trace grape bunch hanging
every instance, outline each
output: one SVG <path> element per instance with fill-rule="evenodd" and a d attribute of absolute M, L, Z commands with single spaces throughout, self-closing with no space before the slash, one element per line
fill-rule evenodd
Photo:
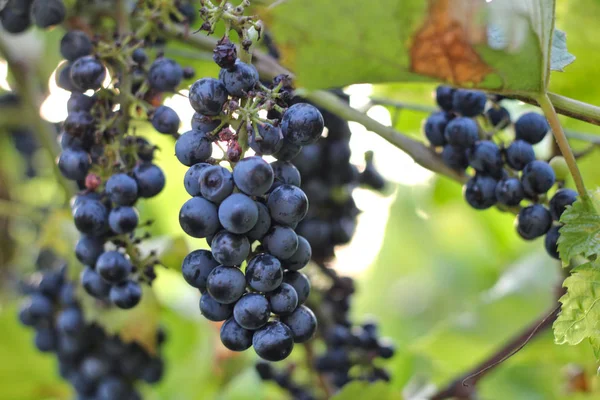
<path fill-rule="evenodd" d="M 59 374 L 72 385 L 79 399 L 116 400 L 131 400 L 143 398 L 136 387 L 137 382 L 157 383 L 163 375 L 164 365 L 159 351 L 166 338 L 162 330 L 157 331 L 156 342 L 159 352 L 153 355 L 136 342 L 126 343 L 119 338 L 108 333 L 98 324 L 87 322 L 81 304 L 76 296 L 77 286 L 68 279 L 66 267 L 59 270 L 45 270 L 41 272 L 25 285 L 28 296 L 19 313 L 19 319 L 22 324 L 35 330 L 34 340 L 36 348 L 42 352 L 52 353 L 57 357 Z"/>
<path fill-rule="evenodd" d="M 311 248 L 306 239 L 296 233 L 295 229 L 308 212 L 308 199 L 300 187 L 300 174 L 289 161 L 303 146 L 315 142 L 323 131 L 323 118 L 316 108 L 304 102 L 284 109 L 288 88 L 286 77 L 276 77 L 272 89 L 260 84 L 255 67 L 237 59 L 235 46 L 225 37 L 214 50 L 214 60 L 221 68 L 219 78 L 201 78 L 190 87 L 189 100 L 196 113 L 193 119 L 193 129 L 181 135 L 175 146 L 176 156 L 181 163 L 189 167 L 184 179 L 185 188 L 192 197 L 181 208 L 179 218 L 182 229 L 191 237 L 206 238 L 212 251 L 197 250 L 189 254 L 183 262 L 182 271 L 187 283 L 201 290 L 200 310 L 207 319 L 214 321 L 227 321 L 221 327 L 221 339 L 226 348 L 241 352 L 252 346 L 260 357 L 272 361 L 282 360 L 290 354 L 295 344 L 309 340 L 316 330 L 317 322 L 313 312 L 304 305 L 310 291 L 309 279 L 299 271 L 310 262 Z M 221 160 L 212 158 L 212 143 L 221 143 L 227 147 Z M 280 120 L 268 119 L 266 114 L 273 110 L 283 113 Z M 242 158 L 247 143 L 258 155 Z M 272 155 L 278 160 L 270 164 L 260 155 Z M 232 171 L 220 165 L 222 161 L 230 164 Z"/>
<path fill-rule="evenodd" d="M 510 113 L 500 103 L 506 99 L 496 96 L 487 97 L 483 92 L 439 86 L 436 91 L 436 101 L 441 110 L 429 116 L 424 125 L 424 134 L 433 148 L 440 149 L 443 162 L 449 167 L 461 172 L 470 167 L 476 172 L 464 186 L 464 195 L 468 204 L 479 211 L 496 205 L 506 208 L 517 208 L 516 228 L 519 235 L 526 240 L 533 240 L 545 235 L 545 249 L 551 257 L 558 259 L 557 243 L 559 238 L 560 218 L 566 207 L 572 204 L 578 195 L 573 189 L 564 188 L 564 180 L 558 179 L 552 164 L 560 168 L 561 157 L 548 161 L 537 159 L 533 146 L 541 142 L 550 130 L 547 120 L 543 115 L 533 112 L 525 113 L 512 123 Z M 489 99 L 492 106 L 486 108 Z"/>

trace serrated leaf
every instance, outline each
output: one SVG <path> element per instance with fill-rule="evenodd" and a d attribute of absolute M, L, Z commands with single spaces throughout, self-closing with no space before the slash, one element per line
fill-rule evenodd
<path fill-rule="evenodd" d="M 366 399 L 389 400 L 401 400 L 402 398 L 401 394 L 395 389 L 385 382 L 380 382 L 372 383 L 360 381 L 354 381 L 344 386 L 340 392 L 331 398 L 334 400 L 345 400 Z"/>
<path fill-rule="evenodd" d="M 498 91 L 529 93 L 539 93 L 545 91 L 550 65 L 550 52 L 554 18 L 554 0 L 508 0 L 485 2 L 478 0 L 453 1 L 449 0 L 378 0 L 377 5 L 361 0 L 330 1 L 316 0 L 288 0 L 264 11 L 262 15 L 266 20 L 281 51 L 283 64 L 296 73 L 299 84 L 309 88 L 341 87 L 352 83 L 433 80 L 445 81 L 458 86 L 476 87 Z"/>
<path fill-rule="evenodd" d="M 562 305 L 561 311 L 553 326 L 556 344 L 576 345 L 587 339 L 592 339 L 596 344 L 600 336 L 600 265 L 593 263 L 587 263 L 574 269 L 572 275 L 565 280 L 563 285 L 566 289 L 566 294 L 561 297 L 560 301 Z"/>
<path fill-rule="evenodd" d="M 598 202 L 597 193 L 589 198 L 580 198 L 562 214 L 560 222 L 564 224 L 560 231 L 560 235 L 558 243 L 558 249 L 563 264 L 568 265 L 570 261 L 574 257 L 580 255 L 587 257 L 595 256 L 600 254 L 600 214 L 597 207 Z"/>
<path fill-rule="evenodd" d="M 553 34 L 551 54 L 551 63 L 550 61 L 551 70 L 563 72 L 565 67 L 574 62 L 576 58 L 573 54 L 569 53 L 566 42 L 566 33 L 560 30 L 555 29 Z"/>

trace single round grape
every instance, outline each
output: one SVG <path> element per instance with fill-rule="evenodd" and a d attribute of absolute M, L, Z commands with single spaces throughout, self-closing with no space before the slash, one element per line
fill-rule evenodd
<path fill-rule="evenodd" d="M 168 134 L 176 134 L 179 128 L 180 124 L 180 119 L 176 112 L 172 108 L 162 105 L 155 110 L 155 111 L 152 117 L 151 122 L 153 126 L 159 133 Z"/>
<path fill-rule="evenodd" d="M 202 168 L 199 180 L 201 194 L 205 198 L 217 204 L 222 202 L 232 194 L 234 188 L 233 175 L 225 168 L 218 165 Z"/>
<path fill-rule="evenodd" d="M 61 154 L 58 161 L 58 166 L 63 176 L 71 180 L 80 180 L 85 179 L 91 166 L 91 159 L 88 153 L 82 150 L 72 149 L 64 149 Z"/>
<path fill-rule="evenodd" d="M 502 174 L 502 169 L 504 163 L 500 149 L 494 142 L 487 140 L 479 141 L 471 148 L 467 150 L 467 155 L 470 165 L 478 172 L 491 175 L 499 178 Z"/>
<path fill-rule="evenodd" d="M 466 117 L 474 117 L 483 113 L 487 100 L 485 93 L 477 91 L 461 89 L 455 89 L 453 96 L 453 110 Z"/>
<path fill-rule="evenodd" d="M 224 304 L 230 304 L 234 303 L 244 294 L 246 287 L 245 277 L 242 271 L 236 267 L 230 267 L 218 266 L 212 270 L 207 279 L 207 288 L 208 292 L 215 301 Z"/>
<path fill-rule="evenodd" d="M 113 232 L 120 234 L 130 233 L 134 231 L 138 224 L 139 220 L 139 216 L 137 210 L 133 207 L 124 206 L 120 206 L 115 208 L 110 211 L 108 219 L 109 225 Z"/>
<path fill-rule="evenodd" d="M 133 176 L 138 185 L 138 193 L 140 197 L 147 198 L 153 197 L 162 191 L 166 183 L 164 174 L 161 168 L 151 163 L 147 162 L 136 166 L 133 170 Z"/>
<path fill-rule="evenodd" d="M 517 139 L 520 139 L 532 144 L 536 144 L 542 141 L 550 128 L 546 119 L 543 115 L 533 112 L 529 112 L 519 117 L 515 123 L 515 134 Z"/>
<path fill-rule="evenodd" d="M 297 234 L 292 228 L 276 225 L 275 224 L 264 237 L 262 241 L 263 246 L 267 252 L 280 259 L 286 259 L 292 256 L 297 251 L 299 244 L 299 240 Z"/>
<path fill-rule="evenodd" d="M 63 57 L 69 61 L 73 62 L 74 61 L 81 57 L 86 56 L 91 54 L 93 50 L 92 42 L 86 34 L 85 32 L 78 30 L 73 30 L 66 33 L 62 38 L 60 44 L 60 52 Z"/>
<path fill-rule="evenodd" d="M 268 296 L 270 306 L 273 313 L 279 315 L 286 315 L 291 313 L 297 308 L 298 304 L 298 296 L 294 288 L 290 285 L 286 283 L 282 283 L 277 289 L 269 293 Z"/>
<path fill-rule="evenodd" d="M 148 59 L 146 52 L 143 48 L 136 48 L 132 53 L 132 60 L 139 65 L 142 65 L 146 63 Z"/>
<path fill-rule="evenodd" d="M 79 112 L 90 112 L 97 101 L 97 95 L 88 96 L 82 93 L 72 92 L 67 103 L 67 109 L 68 113 Z"/>
<path fill-rule="evenodd" d="M 73 335 L 79 332 L 84 328 L 85 322 L 83 314 L 81 310 L 77 307 L 70 307 L 61 311 L 57 316 L 56 323 L 56 327 L 58 331 L 66 334 Z"/>
<path fill-rule="evenodd" d="M 539 160 L 534 160 L 526 165 L 523 171 L 521 179 L 525 192 L 527 195 L 536 194 L 544 194 L 555 184 L 555 175 L 553 170 L 547 162 Z"/>
<path fill-rule="evenodd" d="M 48 297 L 39 293 L 34 293 L 31 297 L 29 301 L 29 312 L 32 318 L 36 320 L 42 320 L 40 319 L 48 320 L 52 318 L 53 312 L 53 307 L 52 300 Z"/>
<path fill-rule="evenodd" d="M 219 303 L 212 298 L 209 293 L 203 293 L 200 299 L 200 310 L 202 315 L 209 320 L 217 322 L 226 320 L 232 316 L 234 304 L 223 304 Z"/>
<path fill-rule="evenodd" d="M 119 173 L 111 176 L 107 181 L 105 189 L 111 201 L 117 205 L 126 206 L 134 204 L 137 199 L 138 193 L 138 185 L 135 179 L 123 173 Z"/>
<path fill-rule="evenodd" d="M 310 244 L 307 239 L 299 235 L 298 236 L 298 248 L 291 257 L 282 260 L 283 267 L 289 270 L 293 271 L 297 271 L 305 267 L 309 262 L 312 257 L 312 249 Z"/>
<path fill-rule="evenodd" d="M 442 160 L 444 164 L 453 169 L 460 171 L 464 171 L 468 167 L 469 163 L 466 150 L 464 148 L 450 145 L 444 146 L 441 154 Z"/>
<path fill-rule="evenodd" d="M 72 64 L 70 74 L 71 79 L 74 85 L 82 91 L 92 90 L 96 90 L 100 88 L 106 76 L 106 70 L 100 61 L 93 56 L 85 56 L 79 58 Z"/>
<path fill-rule="evenodd" d="M 283 279 L 283 272 L 280 261 L 269 253 L 263 253 L 255 256 L 249 261 L 246 270 L 246 281 L 251 288 L 260 292 L 270 292 L 279 287 Z"/>
<path fill-rule="evenodd" d="M 300 187 L 301 185 L 301 176 L 300 172 L 295 165 L 290 162 L 280 161 L 278 160 L 270 163 L 274 173 L 274 180 L 272 185 L 270 191 L 283 184 L 287 184 Z"/>
<path fill-rule="evenodd" d="M 51 327 L 41 326 L 36 329 L 35 333 L 34 342 L 37 349 L 42 352 L 50 352 L 56 350 L 57 340 L 57 334 L 55 330 Z"/>
<path fill-rule="evenodd" d="M 20 12 L 13 7 L 7 6 L 0 13 L 0 22 L 4 30 L 9 33 L 14 34 L 18 34 L 26 31 L 31 25 L 31 21 L 29 12 Z"/>
<path fill-rule="evenodd" d="M 230 232 L 238 234 L 242 234 L 251 230 L 256 224 L 258 220 L 258 208 L 255 201 L 243 194 L 239 193 L 234 193 L 225 199 L 220 205 L 218 210 L 219 220 L 222 226 Z M 202 176 L 204 178 L 206 175 L 206 171 Z"/>
<path fill-rule="evenodd" d="M 247 96 L 249 91 L 253 89 L 256 84 L 259 80 L 258 72 L 253 65 L 244 63 L 238 59 L 231 69 L 223 69 L 219 75 L 219 76 L 227 91 L 231 96 L 243 98 Z"/>
<path fill-rule="evenodd" d="M 516 170 L 520 171 L 524 169 L 526 165 L 535 160 L 535 155 L 534 150 L 531 144 L 525 141 L 521 140 L 515 140 L 507 147 L 505 151 L 506 159 L 507 164 L 512 168 Z"/>
<path fill-rule="evenodd" d="M 84 235 L 83 234 L 78 241 L 75 247 L 75 254 L 77 258 L 82 264 L 89 265 L 95 265 L 98 258 L 104 251 L 104 246 L 105 242 L 103 239 Z"/>
<path fill-rule="evenodd" d="M 515 178 L 507 178 L 499 181 L 496 187 L 495 193 L 497 201 L 502 204 L 509 206 L 517 206 L 524 199 L 525 195 L 522 184 L 519 179 Z"/>
<path fill-rule="evenodd" d="M 280 150 L 283 145 L 283 135 L 280 128 L 267 123 L 260 123 L 255 125 L 258 132 L 258 136 L 254 129 L 252 129 L 248 137 L 248 144 L 258 155 L 271 155 Z"/>
<path fill-rule="evenodd" d="M 230 318 L 222 324 L 220 332 L 220 339 L 224 346 L 230 350 L 235 351 L 243 351 L 252 346 L 253 331 L 245 329 L 236 322 L 234 318 Z"/>
<path fill-rule="evenodd" d="M 293 350 L 294 342 L 291 330 L 284 324 L 278 321 L 273 321 L 254 333 L 253 340 L 253 346 L 257 354 L 258 355 L 265 360 L 274 362 L 283 360 L 289 356 Z"/>
<path fill-rule="evenodd" d="M 447 113 L 443 112 L 437 112 L 430 115 L 425 122 L 424 127 L 424 132 L 427 139 L 432 146 L 443 146 L 447 143 L 444 134 L 446 126 L 450 120 Z"/>
<path fill-rule="evenodd" d="M 270 308 L 268 300 L 263 295 L 256 293 L 247 293 L 238 300 L 233 309 L 233 315 L 236 322 L 242 327 L 249 330 L 256 330 L 268 323 L 270 315 Z"/>
<path fill-rule="evenodd" d="M 144 367 L 142 371 L 140 376 L 143 381 L 150 384 L 159 382 L 164 374 L 164 363 L 161 358 L 153 357 Z"/>
<path fill-rule="evenodd" d="M 281 148 L 273 154 L 273 157 L 281 161 L 290 161 L 299 154 L 302 148 L 302 145 L 295 144 L 290 142 L 284 137 Z"/>
<path fill-rule="evenodd" d="M 545 248 L 547 252 L 551 257 L 556 259 L 560 259 L 558 248 L 558 240 L 560 236 L 559 230 L 561 226 L 555 225 L 557 226 L 552 226 L 546 234 L 544 244 L 545 244 Z"/>
<path fill-rule="evenodd" d="M 250 244 L 246 236 L 232 233 L 225 230 L 222 230 L 214 236 L 211 242 L 211 249 L 215 260 L 225 266 L 230 266 L 241 265 L 248 256 L 250 252 Z"/>
<path fill-rule="evenodd" d="M 272 167 L 263 158 L 256 156 L 251 156 L 240 160 L 236 165 L 233 171 L 233 176 L 236 186 L 244 193 L 250 196 L 262 196 L 268 191 L 273 183 L 274 177 L 274 173 Z"/>
<path fill-rule="evenodd" d="M 270 228 L 271 224 L 271 219 L 268 208 L 264 203 L 256 202 L 258 213 L 257 221 L 253 228 L 245 234 L 250 241 L 261 240 Z"/>
<path fill-rule="evenodd" d="M 202 292 L 206 292 L 206 282 L 211 271 L 216 268 L 219 264 L 213 257 L 211 252 L 203 249 L 193 251 L 187 255 L 184 259 L 181 267 L 183 276 L 187 283 L 192 286 L 198 288 Z"/>
<path fill-rule="evenodd" d="M 89 200 L 82 203 L 75 208 L 73 212 L 73 216 L 76 228 L 82 233 L 91 236 L 100 236 L 108 231 L 108 212 L 105 206 L 100 201 L 94 200 Z"/>
<path fill-rule="evenodd" d="M 101 299 L 106 298 L 109 294 L 110 288 L 111 286 L 95 271 L 90 267 L 86 266 L 82 272 L 81 277 L 81 282 L 83 287 L 87 293 L 96 298 Z"/>
<path fill-rule="evenodd" d="M 281 321 L 290 328 L 295 343 L 303 343 L 311 339 L 315 334 L 317 327 L 317 320 L 313 312 L 307 307 L 301 304 L 292 314 L 281 317 Z"/>
<path fill-rule="evenodd" d="M 448 144 L 465 149 L 473 146 L 478 139 L 479 128 L 477 124 L 473 119 L 465 117 L 457 117 L 450 121 L 445 128 L 444 135 Z"/>
<path fill-rule="evenodd" d="M 136 306 L 140 302 L 142 294 L 142 290 L 139 284 L 130 280 L 126 280 L 111 287 L 109 297 L 112 303 L 113 303 L 118 307 L 122 309 L 130 309 Z"/>
<path fill-rule="evenodd" d="M 198 238 L 203 238 L 215 233 L 220 227 L 216 205 L 201 197 L 193 197 L 183 204 L 179 214 L 179 221 L 182 228 L 188 235 Z"/>
<path fill-rule="evenodd" d="M 81 92 L 81 89 L 75 86 L 71 79 L 71 73 L 72 63 L 66 62 L 61 65 L 55 76 L 56 85 L 61 88 L 70 92 Z M 2 15 L 5 15 L 5 13 L 0 13 L 0 18 L 2 18 Z"/>
<path fill-rule="evenodd" d="M 199 130 L 205 132 L 211 132 L 217 128 L 218 128 L 221 122 L 219 119 L 212 119 L 206 116 L 199 113 L 194 113 L 191 121 L 191 125 L 193 130 Z"/>
<path fill-rule="evenodd" d="M 210 139 L 204 131 L 192 130 L 181 135 L 178 139 L 175 146 L 175 153 L 177 158 L 183 165 L 190 166 L 199 163 L 205 162 L 212 154 L 212 144 Z"/>
<path fill-rule="evenodd" d="M 439 107 L 443 110 L 449 112 L 453 111 L 453 100 L 454 94 L 456 89 L 449 86 L 440 85 L 436 89 L 436 101 Z"/>
<path fill-rule="evenodd" d="M 270 194 L 267 203 L 271 217 L 276 222 L 285 226 L 296 226 L 306 215 L 308 211 L 308 200 L 304 192 L 298 187 L 286 184 L 278 187 Z"/>
<path fill-rule="evenodd" d="M 93 131 L 95 123 L 95 119 L 89 112 L 85 111 L 78 112 L 73 112 L 68 115 L 63 124 L 63 128 L 65 132 L 75 137 L 81 138 L 81 140 L 90 141 L 88 135 Z"/>
<path fill-rule="evenodd" d="M 174 92 L 179 84 L 180 84 L 183 77 L 183 71 L 180 65 L 173 60 L 166 58 L 159 58 L 154 61 L 150 67 L 148 75 L 148 82 L 152 88 L 160 92 Z"/>
<path fill-rule="evenodd" d="M 48 28 L 48 27 L 60 24 L 65 19 L 66 13 L 66 9 L 62 0 L 34 0 L 31 6 L 31 14 L 36 25 L 41 28 Z"/>
<path fill-rule="evenodd" d="M 486 116 L 491 125 L 497 129 L 504 129 L 510 125 L 511 121 L 510 113 L 506 108 L 502 107 L 492 107 L 485 112 Z"/>
<path fill-rule="evenodd" d="M 132 273 L 132 266 L 129 260 L 122 254 L 117 251 L 107 251 L 98 258 L 96 265 L 96 270 L 103 279 L 110 283 L 118 283 L 123 281 Z"/>
<path fill-rule="evenodd" d="M 545 234 L 548 232 L 552 225 L 552 218 L 548 209 L 539 204 L 533 204 L 533 205 L 523 208 L 519 213 L 517 217 L 517 231 L 525 240 L 532 240 Z"/>
<path fill-rule="evenodd" d="M 189 100 L 190 104 L 195 111 L 206 116 L 216 116 L 220 114 L 224 105 L 228 98 L 228 94 L 224 84 L 219 80 L 212 78 L 202 78 L 194 83 L 190 88 L 189 93 Z"/>
<path fill-rule="evenodd" d="M 298 297 L 298 304 L 303 304 L 307 299 L 310 293 L 311 286 L 309 280 L 307 276 L 300 272 L 294 271 L 285 271 L 284 273 L 283 282 L 291 285 L 296 290 Z"/>
<path fill-rule="evenodd" d="M 198 163 L 191 166 L 186 172 L 184 179 L 184 186 L 187 192 L 192 196 L 201 196 L 200 178 L 202 171 L 206 168 L 212 166 L 207 163 Z"/>
<path fill-rule="evenodd" d="M 475 209 L 482 210 L 492 207 L 497 202 L 496 193 L 497 180 L 487 175 L 476 175 L 467 182 L 464 187 L 464 196 L 468 204 Z"/>
<path fill-rule="evenodd" d="M 281 122 L 281 128 L 283 135 L 290 143 L 302 146 L 316 142 L 323 132 L 324 126 L 324 122 L 323 117 L 317 108 L 307 103 L 297 103 L 288 108 L 284 113 Z"/>
<path fill-rule="evenodd" d="M 559 221 L 561 217 L 567 206 L 572 205 L 576 200 L 578 195 L 576 191 L 567 188 L 563 188 L 556 191 L 549 203 L 549 207 L 551 215 L 554 220 Z"/>

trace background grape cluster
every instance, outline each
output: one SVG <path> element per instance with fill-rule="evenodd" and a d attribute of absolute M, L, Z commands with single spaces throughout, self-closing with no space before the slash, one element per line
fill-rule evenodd
<path fill-rule="evenodd" d="M 8 32 L 14 34 L 21 33 L 27 30 L 33 23 L 40 28 L 47 28 L 61 23 L 64 19 L 66 15 L 66 9 L 62 0 L 9 0 L 4 8 L 0 10 L 0 22 L 3 28 Z"/>
<path fill-rule="evenodd" d="M 424 133 L 431 146 L 441 150 L 440 154 L 445 164 L 455 170 L 463 172 L 468 168 L 476 171 L 464 186 L 464 197 L 471 207 L 480 210 L 497 205 L 504 208 L 514 208 L 517 213 L 516 230 L 524 240 L 532 240 L 545 235 L 545 247 L 549 255 L 558 260 L 557 243 L 559 236 L 560 218 L 566 207 L 576 201 L 577 193 L 571 189 L 564 188 L 564 176 L 558 181 L 555 171 L 548 161 L 537 159 L 533 146 L 544 140 L 550 128 L 544 116 L 534 112 L 524 113 L 512 124 L 510 113 L 500 103 L 508 100 L 498 96 L 489 97 L 482 92 L 439 86 L 436 91 L 436 101 L 441 110 L 430 115 L 424 123 Z M 558 158 L 553 161 L 557 164 L 562 161 Z"/>

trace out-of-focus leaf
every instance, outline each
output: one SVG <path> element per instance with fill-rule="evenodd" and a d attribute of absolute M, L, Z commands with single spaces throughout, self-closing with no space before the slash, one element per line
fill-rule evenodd
<path fill-rule="evenodd" d="M 396 391 L 386 383 L 383 382 L 371 383 L 359 381 L 355 381 L 345 385 L 339 393 L 332 397 L 332 400 L 345 400 L 366 399 L 389 400 L 401 400 L 402 398 L 401 394 Z"/>
<path fill-rule="evenodd" d="M 420 0 L 379 0 L 375 8 L 372 3 L 359 0 L 340 1 L 288 0 L 262 13 L 281 51 L 283 63 L 296 73 L 300 84 L 309 88 L 339 87 L 354 83 L 371 82 L 416 81 L 430 79 L 445 81 L 460 86 L 477 87 L 499 91 L 539 93 L 545 90 L 550 66 L 550 52 L 554 18 L 554 0 L 509 0 L 486 2 L 475 0 L 452 1 L 438 0 L 427 2 Z"/>
<path fill-rule="evenodd" d="M 572 275 L 565 280 L 564 286 L 567 290 L 560 300 L 562 304 L 561 313 L 553 325 L 556 343 L 575 345 L 581 343 L 584 339 L 593 338 L 596 344 L 600 336 L 600 266 L 596 263 L 588 263 L 578 267 L 573 270 Z"/>
<path fill-rule="evenodd" d="M 576 58 L 573 54 L 569 53 L 566 42 L 566 33 L 555 28 L 553 36 L 551 55 L 551 69 L 554 71 L 558 71 L 563 72 L 565 67 L 574 62 Z"/>
<path fill-rule="evenodd" d="M 560 235 L 558 243 L 558 248 L 560 256 L 564 264 L 568 265 L 572 258 L 579 255 L 589 257 L 600 254 L 600 217 L 599 208 L 600 190 L 588 198 L 578 199 L 572 206 L 568 207 L 561 217 L 561 221 L 564 225 L 560 230 Z"/>

